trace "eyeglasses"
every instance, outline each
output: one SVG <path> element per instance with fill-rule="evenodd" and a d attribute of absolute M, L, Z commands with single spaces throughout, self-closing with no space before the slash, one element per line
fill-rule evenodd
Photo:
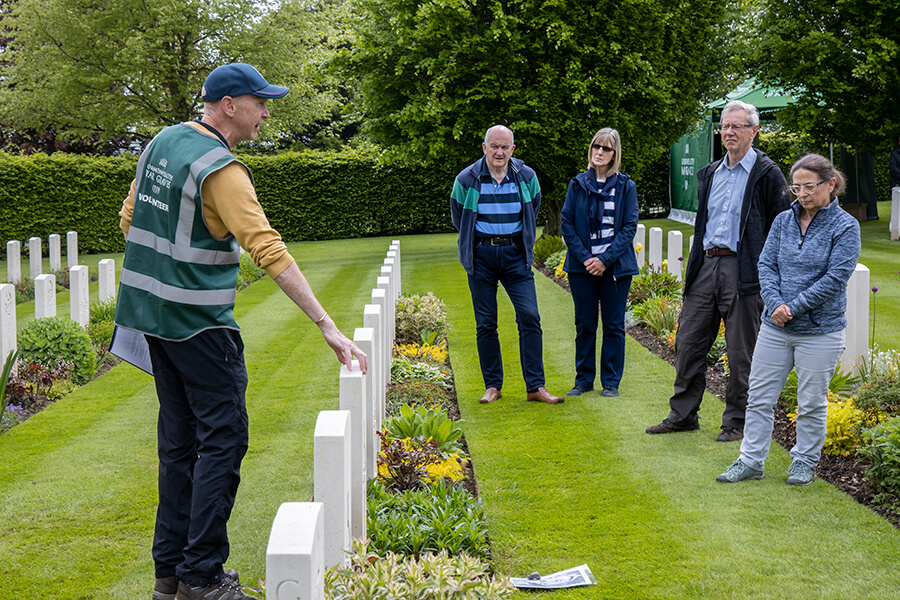
<path fill-rule="evenodd" d="M 788 188 L 794 196 L 798 196 L 802 190 L 808 194 L 813 193 L 816 188 L 826 182 L 824 180 L 814 184 L 792 185 Z"/>
<path fill-rule="evenodd" d="M 601 150 L 601 149 L 605 152 L 609 153 L 613 153 L 614 152 L 614 148 L 607 146 L 599 144 L 594 144 L 591 146 L 592 150 Z"/>
<path fill-rule="evenodd" d="M 731 130 L 736 133 L 740 133 L 747 128 L 751 128 L 752 126 L 748 124 L 723 124 L 719 126 L 719 131 L 726 131 Z"/>

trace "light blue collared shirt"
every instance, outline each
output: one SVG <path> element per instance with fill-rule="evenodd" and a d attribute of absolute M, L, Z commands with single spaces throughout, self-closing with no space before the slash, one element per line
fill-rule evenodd
<path fill-rule="evenodd" d="M 727 167 L 727 155 L 721 162 L 713 176 L 708 203 L 707 225 L 703 241 L 703 250 L 717 247 L 726 248 L 736 252 L 740 233 L 740 220 L 743 197 L 750 173 L 757 159 L 757 152 L 751 147 L 742 159 L 732 168 Z"/>

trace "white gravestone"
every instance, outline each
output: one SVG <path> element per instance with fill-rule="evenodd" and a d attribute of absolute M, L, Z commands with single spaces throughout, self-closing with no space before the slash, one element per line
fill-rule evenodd
<path fill-rule="evenodd" d="M 373 425 L 367 429 L 367 474 L 370 480 L 377 475 L 377 458 L 380 451 L 380 440 L 376 433 L 381 427 L 381 415 L 375 397 L 375 371 L 372 367 L 371 358 L 374 353 L 374 329 L 367 327 L 355 328 L 353 339 L 354 343 L 370 358 L 369 367 L 367 376 L 365 380 L 365 396 L 366 418 L 367 422 Z"/>
<path fill-rule="evenodd" d="M 390 278 L 385 276 L 380 276 L 376 278 L 376 289 L 381 289 L 385 291 L 386 302 L 385 305 L 387 342 L 393 351 L 393 341 L 394 337 L 392 334 L 396 331 L 395 318 L 395 313 L 396 301 L 390 302 Z"/>
<path fill-rule="evenodd" d="M 400 248 L 399 242 L 393 242 L 389 247 L 388 259 L 392 257 L 391 252 L 393 252 L 393 257 L 395 260 L 395 265 L 397 266 L 397 270 L 398 296 L 402 293 L 401 263 Z"/>
<path fill-rule="evenodd" d="M 646 228 L 644 224 L 638 224 L 636 234 L 633 242 L 635 250 L 638 268 L 642 268 L 645 263 L 645 252 L 646 248 L 645 241 L 645 232 Z"/>
<path fill-rule="evenodd" d="M 392 341 L 389 336 L 388 331 L 388 321 L 389 317 L 387 296 L 385 290 L 379 289 L 373 289 L 371 295 L 371 303 L 380 307 L 381 311 L 380 329 L 377 336 L 379 343 L 380 355 L 384 358 L 380 363 L 380 378 L 382 387 L 385 388 L 390 384 L 390 373 L 392 358 Z M 385 393 L 385 389 L 376 391 L 377 397 L 383 401 Z"/>
<path fill-rule="evenodd" d="M 115 263 L 114 259 L 103 259 L 98 262 L 99 276 L 99 302 L 113 301 L 116 296 L 115 273 Z"/>
<path fill-rule="evenodd" d="M 81 265 L 70 268 L 69 272 L 70 276 L 70 319 L 76 322 L 84 328 L 88 326 L 90 319 L 89 278 L 87 265 Z"/>
<path fill-rule="evenodd" d="M 869 344 L 869 314 L 870 272 L 868 268 L 858 263 L 848 282 L 847 291 L 847 308 L 845 313 L 847 322 L 845 348 L 840 361 L 841 369 L 849 373 L 858 374 L 858 366 L 863 358 L 867 360 Z"/>
<path fill-rule="evenodd" d="M 49 265 L 51 273 L 61 270 L 61 240 L 59 234 L 52 234 L 48 237 L 49 257 Z"/>
<path fill-rule="evenodd" d="M 69 231 L 67 234 L 67 266 L 70 268 L 78 265 L 78 235 L 76 231 Z"/>
<path fill-rule="evenodd" d="M 351 538 L 351 440 L 350 432 L 351 416 L 349 411 L 341 410 L 320 411 L 317 418 L 314 434 L 314 501 L 324 504 L 324 563 L 326 568 L 344 564 L 345 558 L 344 550 L 349 549 Z"/>
<path fill-rule="evenodd" d="M 364 306 L 363 321 L 363 326 L 372 330 L 373 334 L 372 342 L 373 352 L 369 356 L 369 373 L 371 374 L 373 394 L 373 413 L 380 424 L 384 417 L 385 394 L 389 379 L 385 381 L 384 370 L 384 361 L 390 362 L 391 356 L 383 354 L 382 343 L 382 333 L 383 313 L 381 305 L 371 304 Z"/>
<path fill-rule="evenodd" d="M 900 186 L 892 188 L 891 203 L 891 214 L 889 224 L 890 239 L 895 241 L 900 240 Z"/>
<path fill-rule="evenodd" d="M 357 361 L 352 362 L 353 370 L 349 370 L 346 365 L 341 365 L 340 374 L 340 409 L 350 411 L 351 447 L 351 533 L 353 538 L 362 539 L 366 538 L 366 508 L 367 472 L 366 428 L 369 424 L 365 420 L 366 412 L 364 404 L 365 382 Z"/>
<path fill-rule="evenodd" d="M 648 258 L 649 264 L 655 269 L 660 270 L 662 266 L 662 247 L 663 233 L 661 228 L 657 227 L 652 227 L 649 231 Z"/>
<path fill-rule="evenodd" d="M 317 502 L 307 503 L 282 503 L 274 518 L 266 552 L 266 600 L 324 600 L 324 530 L 323 505 Z"/>
<path fill-rule="evenodd" d="M 8 354 L 15 351 L 17 347 L 16 326 L 16 307 L 14 286 L 9 283 L 0 284 L 0 371 L 5 364 Z"/>
<path fill-rule="evenodd" d="M 682 267 L 684 263 L 683 238 L 683 233 L 677 230 L 673 230 L 668 232 L 667 240 L 668 272 L 676 276 L 679 282 L 682 278 Z"/>
<path fill-rule="evenodd" d="M 9 241 L 7 244 L 7 264 L 8 282 L 13 284 L 21 282 L 21 242 L 17 241 Z"/>
<path fill-rule="evenodd" d="M 35 289 L 35 318 L 44 318 L 56 316 L 56 283 L 55 276 L 51 274 L 41 274 L 36 277 L 34 281 Z"/>
<path fill-rule="evenodd" d="M 41 239 L 37 237 L 31 237 L 29 240 L 29 254 L 30 276 L 31 280 L 36 280 L 37 276 L 42 275 L 42 254 Z"/>

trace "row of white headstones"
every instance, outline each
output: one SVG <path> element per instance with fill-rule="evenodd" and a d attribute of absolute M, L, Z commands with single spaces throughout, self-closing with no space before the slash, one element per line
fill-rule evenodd
<path fill-rule="evenodd" d="M 357 360 L 339 370 L 339 410 L 320 411 L 314 429 L 314 502 L 286 502 L 281 505 L 275 516 L 267 549 L 267 596 L 275 600 L 303 598 L 313 600 L 324 599 L 324 569 L 344 563 L 352 539 L 366 538 L 366 493 L 368 480 L 376 477 L 379 442 L 376 434 L 385 416 L 385 396 L 389 382 L 395 327 L 395 305 L 400 293 L 400 242 L 393 240 L 371 293 L 370 303 L 363 306 L 363 326 L 355 329 L 353 340 L 368 357 L 368 371 L 363 375 Z M 86 266 L 77 265 L 77 233 L 70 232 L 67 239 L 73 319 L 86 327 L 89 317 L 88 275 Z M 56 316 L 55 275 L 41 273 L 41 240 L 33 237 L 30 241 L 31 273 L 36 286 L 35 318 Z M 0 358 L 16 350 L 16 318 L 14 284 L 0 283 Z M 115 298 L 115 265 L 111 258 L 100 261 L 100 299 Z M 7 244 L 9 281 L 21 281 L 19 241 Z M 50 268 L 59 271 L 59 236 L 50 236 Z"/>
<path fill-rule="evenodd" d="M 341 365 L 339 379 L 339 410 L 320 411 L 314 428 L 313 502 L 286 502 L 280 505 L 273 522 L 266 552 L 266 596 L 272 600 L 322 600 L 324 596 L 324 569 L 344 564 L 352 540 L 366 538 L 366 494 L 368 481 L 376 477 L 380 444 L 377 434 L 385 417 L 385 397 L 389 383 L 396 319 L 395 306 L 401 290 L 400 241 L 395 239 L 390 245 L 371 293 L 371 302 L 363 307 L 363 326 L 354 330 L 353 340 L 368 357 L 368 370 L 364 375 L 355 359 L 349 367 Z"/>
<path fill-rule="evenodd" d="M 846 346 L 840 362 L 841 369 L 849 373 L 856 371 L 861 360 L 867 357 L 869 345 L 869 312 L 870 270 L 865 266 L 858 263 L 848 283 L 847 290 L 847 306 L 846 313 L 847 323 Z M 634 244 L 639 266 L 643 266 L 646 262 L 653 267 L 660 270 L 664 268 L 663 229 L 658 227 L 651 227 L 648 236 L 644 225 L 639 224 Z M 682 231 L 672 230 L 667 233 L 665 268 L 680 281 L 687 261 Z M 687 248 L 692 248 L 694 235 L 690 235 Z"/>
<path fill-rule="evenodd" d="M 16 350 L 16 308 L 15 285 L 23 280 L 21 266 L 21 241 L 8 241 L 7 246 L 7 283 L 0 284 L 0 366 L 5 361 L 7 356 Z M 78 265 L 78 233 L 70 230 L 67 235 L 67 253 L 70 293 L 70 318 L 86 328 L 90 318 L 89 274 L 87 265 Z M 57 316 L 56 277 L 54 273 L 43 274 L 42 239 L 33 236 L 28 242 L 30 274 L 35 290 L 34 313 L 35 319 Z M 113 259 L 104 259 L 99 262 L 99 298 L 101 302 L 115 299 L 115 263 Z M 57 272 L 61 271 L 61 240 L 59 235 L 53 234 L 48 237 L 50 271 Z"/>

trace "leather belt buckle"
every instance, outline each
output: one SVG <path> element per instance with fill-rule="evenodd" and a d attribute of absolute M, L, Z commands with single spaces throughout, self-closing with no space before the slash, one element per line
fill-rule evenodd
<path fill-rule="evenodd" d="M 496 238 L 490 238 L 490 242 L 491 246 L 504 246 L 510 244 L 510 238 L 505 238 L 500 237 Z"/>

